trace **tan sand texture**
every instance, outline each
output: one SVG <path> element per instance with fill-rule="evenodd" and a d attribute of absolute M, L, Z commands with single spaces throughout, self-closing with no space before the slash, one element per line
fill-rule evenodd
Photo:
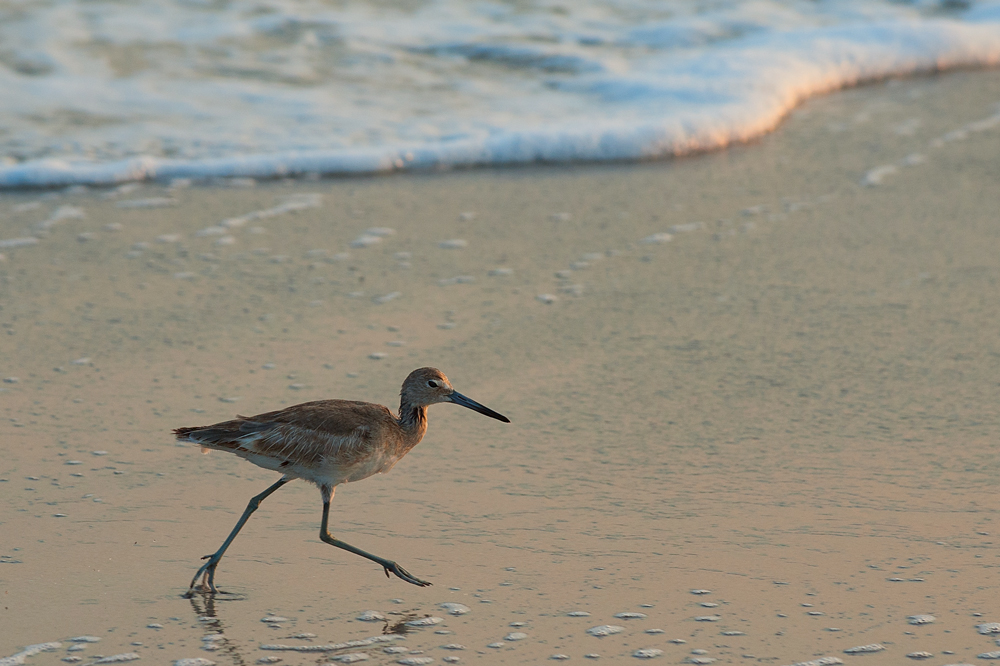
<path fill-rule="evenodd" d="M 851 663 L 903 663 L 920 651 L 935 665 L 969 662 L 1000 647 L 976 626 L 999 621 L 1000 437 L 1000 71 L 894 81 L 812 101 L 760 143 L 667 163 L 480 171 L 368 179 L 8 194 L 0 198 L 0 239 L 39 238 L 35 244 L 5 248 L 0 270 L 0 411 L 0 657 L 49 640 L 62 646 L 20 659 L 38 665 L 134 654 L 147 664 L 201 657 L 220 664 L 323 663 L 357 652 L 373 663 L 537 663 L 562 654 L 571 662 L 629 663 L 645 655 L 666 663 L 789 664 L 829 656 Z M 330 526 L 336 537 L 397 562 L 435 585 L 423 589 L 384 576 L 379 566 L 319 542 L 320 495 L 304 482 L 290 484 L 265 501 L 219 565 L 217 598 L 181 598 L 202 556 L 216 550 L 251 498 L 278 478 L 234 456 L 175 442 L 169 431 L 333 396 L 397 405 L 400 382 L 414 367 L 442 368 L 457 390 L 512 418 L 509 426 L 448 404 L 430 407 L 428 435 L 388 474 L 337 489 Z M 389 642 L 317 652 L 263 650 L 260 645 L 319 646 L 384 635 Z M 877 643 L 883 650 L 869 657 L 845 651 Z M 586 631 L 606 624 L 623 629 L 602 638 Z M 366 610 L 387 619 L 356 620 Z"/>

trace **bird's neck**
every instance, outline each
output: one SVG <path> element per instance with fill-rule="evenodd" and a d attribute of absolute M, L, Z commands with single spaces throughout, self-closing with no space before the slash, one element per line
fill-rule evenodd
<path fill-rule="evenodd" d="M 412 436 L 416 436 L 417 442 L 422 437 L 427 428 L 427 407 L 422 405 L 413 405 L 404 401 L 400 404 L 399 423 L 403 430 Z"/>

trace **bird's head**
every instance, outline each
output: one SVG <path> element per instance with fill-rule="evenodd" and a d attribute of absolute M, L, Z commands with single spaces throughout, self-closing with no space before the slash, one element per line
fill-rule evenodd
<path fill-rule="evenodd" d="M 404 381 L 401 392 L 402 402 L 415 406 L 424 406 L 444 402 L 449 402 L 463 406 L 506 423 L 511 422 L 506 417 L 455 391 L 447 377 L 440 370 L 430 367 L 424 367 L 413 371 Z"/>

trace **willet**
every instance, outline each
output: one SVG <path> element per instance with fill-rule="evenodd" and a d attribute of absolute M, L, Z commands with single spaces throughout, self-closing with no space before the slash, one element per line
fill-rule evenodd
<path fill-rule="evenodd" d="M 382 405 L 349 400 L 325 400 L 303 403 L 280 410 L 249 417 L 239 416 L 235 419 L 207 426 L 178 428 L 174 432 L 179 440 L 196 443 L 204 448 L 231 452 L 261 467 L 281 472 L 283 477 L 250 500 L 242 516 L 221 546 L 196 573 L 185 596 L 189 597 L 196 591 L 216 593 L 214 578 L 217 565 L 243 526 L 262 501 L 291 480 L 301 479 L 313 482 L 319 487 L 324 503 L 319 537 L 326 543 L 359 555 L 382 566 L 387 577 L 392 573 L 407 582 L 420 586 L 431 584 L 413 576 L 395 562 L 369 553 L 335 538 L 327 531 L 330 503 L 337 485 L 361 480 L 375 474 L 388 472 L 396 462 L 420 442 L 427 429 L 427 407 L 434 403 L 451 402 L 507 423 L 509 419 L 455 391 L 446 376 L 435 368 L 425 367 L 413 371 L 402 384 L 399 417 Z"/>

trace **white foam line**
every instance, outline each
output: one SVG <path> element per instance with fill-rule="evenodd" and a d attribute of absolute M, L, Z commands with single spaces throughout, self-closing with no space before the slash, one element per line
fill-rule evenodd
<path fill-rule="evenodd" d="M 0 167 L 0 187 L 103 185 L 154 179 L 269 178 L 308 173 L 341 174 L 375 174 L 401 170 L 580 161 L 633 160 L 677 156 L 722 148 L 732 143 L 749 141 L 774 129 L 791 110 L 808 97 L 887 77 L 1000 64 L 1000 22 L 967 23 L 943 19 L 830 26 L 735 40 L 732 44 L 663 63 L 653 60 L 624 78 L 601 72 L 581 75 L 559 86 L 566 92 L 640 111 L 647 118 L 661 108 L 662 117 L 653 121 L 617 119 L 498 132 L 487 137 L 433 143 L 274 153 L 191 160 L 145 157 L 102 163 L 47 159 Z M 706 71 L 713 76 L 710 88 L 690 83 L 704 80 Z"/>

